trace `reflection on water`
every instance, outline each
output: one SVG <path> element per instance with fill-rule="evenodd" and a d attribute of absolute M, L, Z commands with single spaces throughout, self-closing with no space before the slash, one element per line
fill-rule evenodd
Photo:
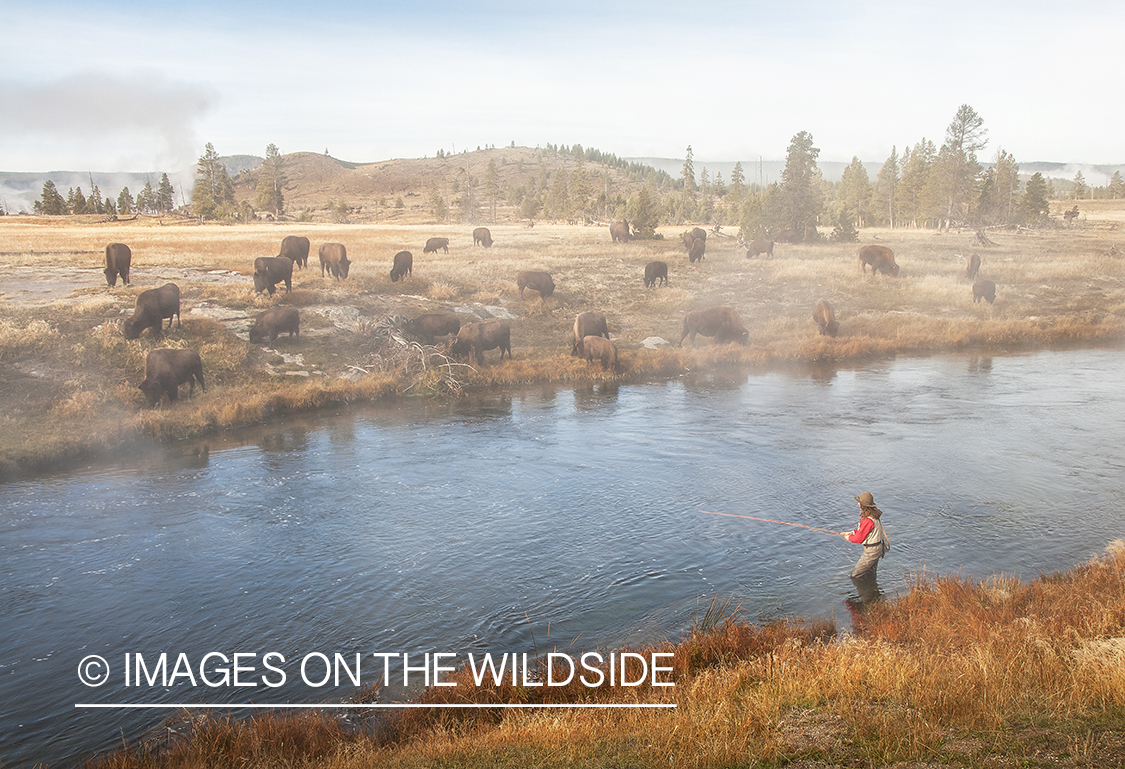
<path fill-rule="evenodd" d="M 75 710 L 76 702 L 243 702 L 248 693 L 226 689 L 82 687 L 74 671 L 85 654 L 101 654 L 116 665 L 126 652 L 277 651 L 295 659 L 306 653 L 582 650 L 677 636 L 715 595 L 735 596 L 751 619 L 790 614 L 834 617 L 845 627 L 882 593 L 893 593 L 921 570 L 983 578 L 996 572 L 1026 578 L 1074 566 L 1122 535 L 1125 403 L 1121 352 L 1096 350 L 1009 357 L 960 356 L 876 362 L 859 368 L 803 367 L 792 372 L 726 371 L 643 385 L 596 384 L 571 390 L 544 387 L 446 402 L 410 400 L 356 414 L 300 419 L 210 441 L 210 452 L 179 449 L 141 463 L 4 485 L 0 514 L 0 689 L 3 762 L 64 761 L 134 734 L 161 717 L 151 712 Z M 812 530 L 699 514 L 706 510 L 785 520 L 840 532 L 855 525 L 855 494 L 873 491 L 895 549 L 882 560 L 876 585 L 850 582 L 855 546 Z M 278 690 L 250 692 L 259 701 L 346 700 L 351 688 L 314 691 L 288 684 Z"/>

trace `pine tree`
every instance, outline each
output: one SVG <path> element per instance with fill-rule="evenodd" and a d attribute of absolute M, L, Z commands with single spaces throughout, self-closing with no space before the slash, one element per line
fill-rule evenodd
<path fill-rule="evenodd" d="M 571 173 L 570 188 L 570 218 L 585 221 L 588 217 L 590 210 L 591 185 L 585 168 L 581 164 Z"/>
<path fill-rule="evenodd" d="M 174 189 L 169 180 L 167 173 L 163 173 L 156 192 L 155 199 L 150 196 L 150 200 L 153 200 L 152 209 L 162 214 L 168 213 L 175 209 L 174 196 Z M 151 186 L 146 183 L 146 187 L 151 193 Z"/>
<path fill-rule="evenodd" d="M 46 215 L 62 215 L 68 213 L 67 206 L 67 202 L 58 191 L 53 181 L 47 180 L 43 186 L 40 200 L 35 202 L 34 209 L 35 213 Z"/>
<path fill-rule="evenodd" d="M 490 158 L 486 173 L 485 184 L 485 191 L 489 201 L 490 209 L 490 221 L 494 223 L 496 216 L 496 204 L 500 191 L 500 187 L 495 160 Z"/>
<path fill-rule="evenodd" d="M 837 207 L 838 213 L 845 212 L 854 219 L 853 226 L 863 227 L 869 210 L 872 192 L 868 175 L 866 169 L 856 155 L 843 171 L 837 193 Z"/>
<path fill-rule="evenodd" d="M 1115 171 L 1110 181 L 1108 190 L 1112 198 L 1115 199 L 1125 197 L 1125 180 L 1122 179 L 1121 171 Z"/>
<path fill-rule="evenodd" d="M 117 200 L 116 209 L 122 216 L 133 212 L 135 204 L 132 196 L 127 186 L 120 191 Z"/>
<path fill-rule="evenodd" d="M 899 159 L 897 153 L 897 149 L 894 145 L 890 154 L 877 175 L 872 202 L 873 212 L 880 218 L 885 217 L 886 224 L 893 229 L 896 223 L 897 191 L 900 179 L 899 172 Z"/>
<path fill-rule="evenodd" d="M 1029 224 L 1035 224 L 1043 214 L 1048 214 L 1050 209 L 1049 205 L 1050 195 L 1049 186 L 1041 173 L 1036 171 L 1027 181 L 1023 197 L 1023 210 L 1025 221 Z"/>
<path fill-rule="evenodd" d="M 85 213 L 94 214 L 106 214 L 105 204 L 102 198 L 99 187 L 93 183 L 91 178 L 92 192 L 86 203 Z"/>
<path fill-rule="evenodd" d="M 432 216 L 440 223 L 444 223 L 448 216 L 448 208 L 443 198 L 436 187 L 431 187 L 428 203 L 429 202 Z"/>
<path fill-rule="evenodd" d="M 981 170 L 975 154 L 987 144 L 987 129 L 983 128 L 983 120 L 968 104 L 962 104 L 946 130 L 946 137 L 937 158 L 934 180 L 945 204 L 944 220 L 946 229 L 950 226 L 955 216 L 968 217 L 967 207 L 974 196 L 975 187 L 980 177 Z"/>
<path fill-rule="evenodd" d="M 259 209 L 273 212 L 276 218 L 280 216 L 284 205 L 282 189 L 286 181 L 282 165 L 281 155 L 276 145 L 271 143 L 267 146 L 265 159 L 259 168 L 259 174 L 255 194 L 255 201 Z"/>
<path fill-rule="evenodd" d="M 1074 191 L 1073 198 L 1076 200 L 1085 198 L 1089 190 L 1081 171 L 1078 171 L 1075 176 L 1073 181 L 1074 187 Z"/>
<path fill-rule="evenodd" d="M 741 203 L 746 193 L 744 172 L 740 161 L 737 161 L 732 171 L 730 183 L 730 188 L 729 193 L 736 205 Z"/>
<path fill-rule="evenodd" d="M 804 130 L 792 137 L 787 153 L 786 162 L 779 191 L 781 198 L 783 220 L 781 224 L 784 229 L 793 229 L 802 239 L 815 225 L 819 214 L 823 207 L 823 194 L 820 184 L 820 175 L 816 162 L 820 148 L 813 147 L 813 136 Z"/>
<path fill-rule="evenodd" d="M 651 239 L 655 237 L 655 229 L 660 220 L 660 199 L 651 183 L 643 185 L 630 199 L 626 207 L 626 217 L 639 239 Z"/>
<path fill-rule="evenodd" d="M 146 180 L 146 184 L 140 193 L 138 193 L 135 199 L 134 206 L 137 213 L 150 213 L 156 210 L 155 201 L 155 195 L 151 186 L 151 182 Z"/>
<path fill-rule="evenodd" d="M 233 186 L 228 173 L 211 143 L 206 143 L 204 154 L 200 157 L 197 163 L 195 186 L 192 192 L 192 210 L 194 215 L 200 219 L 212 219 L 227 218 L 233 213 L 234 205 Z"/>
<path fill-rule="evenodd" d="M 561 168 L 554 173 L 554 179 L 545 202 L 545 215 L 554 219 L 565 218 L 569 203 L 565 172 Z"/>

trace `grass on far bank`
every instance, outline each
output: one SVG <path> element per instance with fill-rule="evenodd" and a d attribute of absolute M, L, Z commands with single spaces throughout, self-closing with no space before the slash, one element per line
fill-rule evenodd
<path fill-rule="evenodd" d="M 1069 571 L 1026 583 L 1001 577 L 982 581 L 920 576 L 905 595 L 874 604 L 857 617 L 854 635 L 837 636 L 831 623 L 783 621 L 757 628 L 730 614 L 708 628 L 697 626 L 683 641 L 653 647 L 674 653 L 674 689 L 636 688 L 610 701 L 675 702 L 673 710 L 405 710 L 358 731 L 331 715 L 276 712 L 245 720 L 208 716 L 179 721 L 181 736 L 143 741 L 94 762 L 99 769 L 259 766 L 346 769 L 354 767 L 565 767 L 886 766 L 1007 766 L 1121 767 L 1125 749 L 1125 540 L 1114 540 L 1102 556 Z M 590 701 L 594 690 L 474 687 L 468 675 L 460 676 L 458 689 L 427 690 L 421 702 L 459 701 L 480 702 Z"/>
<path fill-rule="evenodd" d="M 491 224 L 495 246 L 473 247 L 470 225 L 255 224 L 240 226 L 161 225 L 152 220 L 109 224 L 77 218 L 2 217 L 0 228 L 6 247 L 0 308 L 0 477 L 30 473 L 155 439 L 196 437 L 281 414 L 399 394 L 449 393 L 538 382 L 636 381 L 728 366 L 839 362 L 867 357 L 972 349 L 1000 351 L 1057 344 L 1116 341 L 1125 333 L 1125 258 L 1110 255 L 1125 206 L 1092 212 L 1081 229 L 990 233 L 996 247 L 974 248 L 971 233 L 864 229 L 860 241 L 892 246 L 902 270 L 897 278 L 861 273 L 854 244 L 777 245 L 774 257 L 748 259 L 730 235 L 711 234 L 704 262 L 690 265 L 677 236 L 686 227 L 662 227 L 663 240 L 613 243 L 602 226 Z M 384 317 L 501 306 L 511 313 L 513 360 L 497 363 L 496 351 L 487 353 L 485 366 L 448 366 L 436 349 L 391 350 L 375 333 Z M 195 347 L 202 355 L 208 391 L 149 412 L 138 389 L 147 352 L 158 346 Z M 184 322 L 161 339 L 124 340 L 120 328 L 141 291 L 171 280 L 181 287 Z M 293 293 L 270 297 L 252 292 L 253 259 L 274 254 L 285 234 L 307 234 L 313 243 L 309 269 L 295 272 Z M 695 347 L 678 348 L 685 311 L 720 304 L 734 306 L 749 332 L 748 346 L 715 345 L 701 337 Z M 569 356 L 573 319 L 582 310 L 604 311 L 622 363 L 613 373 Z M 269 347 L 247 343 L 244 328 L 255 315 L 278 304 L 300 308 L 302 337 Z M 124 241 L 133 249 L 133 285 L 107 288 L 101 272 L 104 245 Z M 354 264 L 346 282 L 321 277 L 316 252 L 320 243 L 343 242 Z M 964 264 L 974 250 L 982 256 L 981 277 L 998 283 L 996 304 L 974 304 Z M 547 269 L 557 284 L 555 295 L 542 302 L 533 290 L 520 299 L 514 276 L 521 269 Z M 821 296 L 832 302 L 842 329 L 837 339 L 820 336 L 811 317 L 812 305 Z M 641 285 L 645 263 L 659 259 L 669 263 L 669 286 L 650 290 Z M 405 249 L 414 253 L 413 277 L 393 284 L 388 275 L 393 253 Z M 422 254 L 424 240 L 439 235 L 450 237 L 450 252 Z"/>

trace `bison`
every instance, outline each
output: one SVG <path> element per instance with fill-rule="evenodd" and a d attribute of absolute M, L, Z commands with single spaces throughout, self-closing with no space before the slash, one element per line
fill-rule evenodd
<path fill-rule="evenodd" d="M 497 320 L 489 320 L 469 324 L 461 327 L 456 337 L 450 345 L 450 355 L 461 356 L 474 355 L 478 365 L 483 365 L 483 353 L 489 350 L 499 348 L 502 362 L 505 350 L 511 360 L 510 327 L 508 323 Z"/>
<path fill-rule="evenodd" d="M 461 320 L 456 314 L 448 313 L 426 313 L 412 320 L 406 320 L 402 325 L 403 330 L 408 334 L 432 342 L 435 337 L 453 334 L 457 334 L 461 326 Z"/>
<path fill-rule="evenodd" d="M 399 279 L 412 274 L 412 254 L 408 251 L 399 251 L 393 258 L 393 265 L 390 274 L 391 281 L 396 283 Z"/>
<path fill-rule="evenodd" d="M 280 256 L 282 257 L 259 257 L 255 259 L 253 276 L 255 289 L 258 292 L 267 291 L 271 297 L 275 292 L 276 283 L 284 281 L 287 294 L 292 290 L 292 274 L 294 262 L 291 258 Z"/>
<path fill-rule="evenodd" d="M 303 236 L 288 235 L 282 240 L 279 253 L 279 257 L 285 257 L 291 259 L 299 268 L 304 269 L 307 265 L 310 248 L 310 242 L 308 238 Z"/>
<path fill-rule="evenodd" d="M 490 247 L 493 243 L 492 237 L 489 229 L 484 227 L 479 227 L 474 229 L 473 234 L 474 246 L 479 244 L 485 247 Z"/>
<path fill-rule="evenodd" d="M 168 283 L 158 288 L 146 290 L 137 295 L 134 314 L 123 323 L 124 337 L 129 340 L 136 340 L 147 328 L 152 328 L 156 339 L 162 338 L 162 321 L 167 317 L 171 329 L 173 316 L 180 324 L 180 290 L 175 283 Z"/>
<path fill-rule="evenodd" d="M 979 303 L 981 298 L 985 299 L 990 305 L 995 301 L 996 285 L 993 281 L 987 280 L 978 280 L 972 284 L 973 300 L 974 304 Z"/>
<path fill-rule="evenodd" d="M 758 255 L 764 253 L 771 257 L 773 256 L 773 249 L 776 241 L 768 239 L 754 239 L 749 243 L 746 257 L 750 258 Z"/>
<path fill-rule="evenodd" d="M 690 252 L 695 240 L 706 240 L 706 230 L 696 227 L 682 234 L 682 240 L 686 251 Z"/>
<path fill-rule="evenodd" d="M 549 273 L 541 271 L 520 271 L 517 275 L 517 284 L 521 300 L 523 297 L 525 287 L 538 291 L 541 299 L 551 296 L 555 290 L 555 285 Z"/>
<path fill-rule="evenodd" d="M 300 315 L 298 309 L 291 307 L 274 307 L 260 314 L 249 331 L 249 340 L 253 343 L 265 342 L 267 337 L 271 345 L 275 342 L 279 334 L 288 332 L 290 340 L 295 336 L 299 338 Z"/>
<path fill-rule="evenodd" d="M 116 284 L 119 275 L 124 285 L 129 285 L 129 272 L 131 264 L 131 250 L 127 245 L 120 243 L 110 243 L 105 250 L 105 274 L 108 286 L 113 288 Z"/>
<path fill-rule="evenodd" d="M 644 279 L 644 285 L 646 288 L 651 286 L 655 287 L 658 280 L 663 281 L 663 285 L 667 286 L 668 274 L 668 264 L 662 261 L 652 261 L 645 266 Z"/>
<path fill-rule="evenodd" d="M 684 339 L 689 337 L 693 347 L 696 334 L 713 337 L 716 343 L 736 342 L 745 346 L 748 341 L 748 331 L 744 328 L 736 311 L 732 307 L 721 306 L 700 310 L 689 311 L 685 316 L 680 344 L 681 348 Z"/>
<path fill-rule="evenodd" d="M 703 238 L 695 238 L 689 250 L 689 262 L 694 263 L 698 261 L 701 262 L 704 258 L 705 247 L 706 243 Z"/>
<path fill-rule="evenodd" d="M 896 264 L 893 251 L 889 247 L 878 245 L 867 245 L 860 248 L 859 253 L 859 258 L 862 270 L 866 275 L 867 264 L 871 265 L 873 275 L 880 271 L 887 275 L 895 276 L 899 275 L 899 266 Z"/>
<path fill-rule="evenodd" d="M 148 399 L 150 407 L 155 407 L 166 393 L 171 404 L 178 400 L 178 386 L 186 382 L 190 383 L 189 397 L 193 395 L 195 382 L 198 381 L 203 391 L 205 390 L 201 359 L 197 349 L 188 349 L 159 348 L 148 351 L 145 363 L 145 378 L 138 386 Z"/>
<path fill-rule="evenodd" d="M 604 369 L 611 371 L 616 371 L 618 367 L 618 356 L 615 344 L 606 338 L 591 335 L 585 337 L 582 341 L 582 350 L 581 355 L 588 363 L 598 359 L 602 364 Z"/>
<path fill-rule="evenodd" d="M 321 277 L 325 276 L 326 272 L 338 280 L 347 279 L 351 263 L 347 258 L 345 245 L 338 243 L 325 243 L 319 247 L 319 258 L 321 266 Z"/>
<path fill-rule="evenodd" d="M 819 331 L 821 335 L 826 335 L 835 338 L 838 332 L 839 324 L 836 320 L 833 308 L 827 300 L 822 298 L 817 300 L 814 306 L 813 317 L 819 327 Z"/>
<path fill-rule="evenodd" d="M 444 253 L 448 254 L 449 239 L 442 237 L 432 237 L 427 240 L 422 253 L 436 253 L 438 249 L 442 249 Z"/>
<path fill-rule="evenodd" d="M 967 267 L 966 274 L 969 281 L 974 281 L 978 275 L 981 264 L 981 259 L 979 255 L 973 252 L 970 257 Z"/>
<path fill-rule="evenodd" d="M 573 328 L 573 337 L 572 354 L 581 356 L 583 352 L 583 339 L 589 336 L 603 337 L 608 340 L 609 334 L 605 315 L 599 312 L 587 311 L 577 314 Z"/>
<path fill-rule="evenodd" d="M 609 225 L 612 242 L 628 242 L 631 238 L 629 225 L 626 219 Z"/>

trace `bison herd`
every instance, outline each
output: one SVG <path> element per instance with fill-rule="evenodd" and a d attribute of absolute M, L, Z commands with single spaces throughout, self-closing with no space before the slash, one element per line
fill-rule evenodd
<path fill-rule="evenodd" d="M 403 319 L 402 332 L 431 344 L 445 338 L 450 356 L 472 357 L 483 365 L 483 353 L 498 348 L 501 362 L 505 353 L 512 358 L 510 324 L 496 319 L 463 324 L 461 316 L 451 313 L 425 313 L 413 319 Z M 202 362 L 197 350 L 160 348 L 149 351 L 145 364 L 145 378 L 138 387 L 153 407 L 166 395 L 171 403 L 177 401 L 179 384 L 189 383 L 192 395 L 196 381 L 204 389 Z M 152 338 L 161 339 L 166 318 L 169 330 L 180 318 L 180 288 L 172 282 L 142 292 L 137 296 L 133 313 L 122 325 L 127 340 L 137 340 L 146 329 L 152 329 Z M 294 267 L 306 269 L 311 245 L 307 237 L 288 235 L 282 240 L 278 256 L 255 258 L 252 278 L 255 292 L 275 293 L 279 282 L 291 293 Z M 726 305 L 688 311 L 684 316 L 679 346 L 687 340 L 694 346 L 697 335 L 711 338 L 715 344 L 748 344 L 749 334 L 735 309 Z M 588 310 L 577 315 L 573 327 L 572 354 L 592 363 L 597 360 L 608 372 L 618 370 L 618 350 L 611 340 L 605 314 Z M 290 340 L 300 337 L 300 312 L 294 307 L 274 307 L 258 315 L 249 329 L 249 342 L 274 344 L 280 334 L 288 334 Z M 891 248 L 880 245 L 864 245 L 858 253 L 862 273 L 898 277 L 900 269 Z M 129 285 L 132 250 L 123 243 L 110 243 L 105 250 L 105 277 L 109 286 Z M 324 243 L 318 249 L 322 279 L 347 280 L 351 264 L 343 243 Z M 515 282 L 522 300 L 526 289 L 534 290 L 542 302 L 553 295 L 556 286 L 550 272 L 535 270 L 518 271 Z M 983 299 L 992 305 L 996 295 L 996 283 L 978 278 L 981 266 L 980 255 L 973 253 L 967 263 L 966 276 L 972 283 L 973 304 Z M 821 335 L 836 337 L 840 328 L 833 306 L 822 297 L 814 303 L 812 316 Z M 705 257 L 707 232 L 697 226 L 681 236 L 690 263 L 701 263 Z M 413 253 L 403 250 L 394 254 L 389 278 L 395 283 L 413 275 Z M 668 285 L 668 262 L 651 260 L 644 268 L 644 288 Z M 792 242 L 787 233 L 779 233 L 775 239 L 756 239 L 747 244 L 746 257 L 773 256 L 775 243 Z M 610 224 L 611 241 L 628 243 L 633 237 L 627 220 Z M 433 237 L 425 242 L 423 254 L 449 251 L 449 238 Z M 488 228 L 479 227 L 473 230 L 473 246 L 491 247 L 494 241 Z"/>

